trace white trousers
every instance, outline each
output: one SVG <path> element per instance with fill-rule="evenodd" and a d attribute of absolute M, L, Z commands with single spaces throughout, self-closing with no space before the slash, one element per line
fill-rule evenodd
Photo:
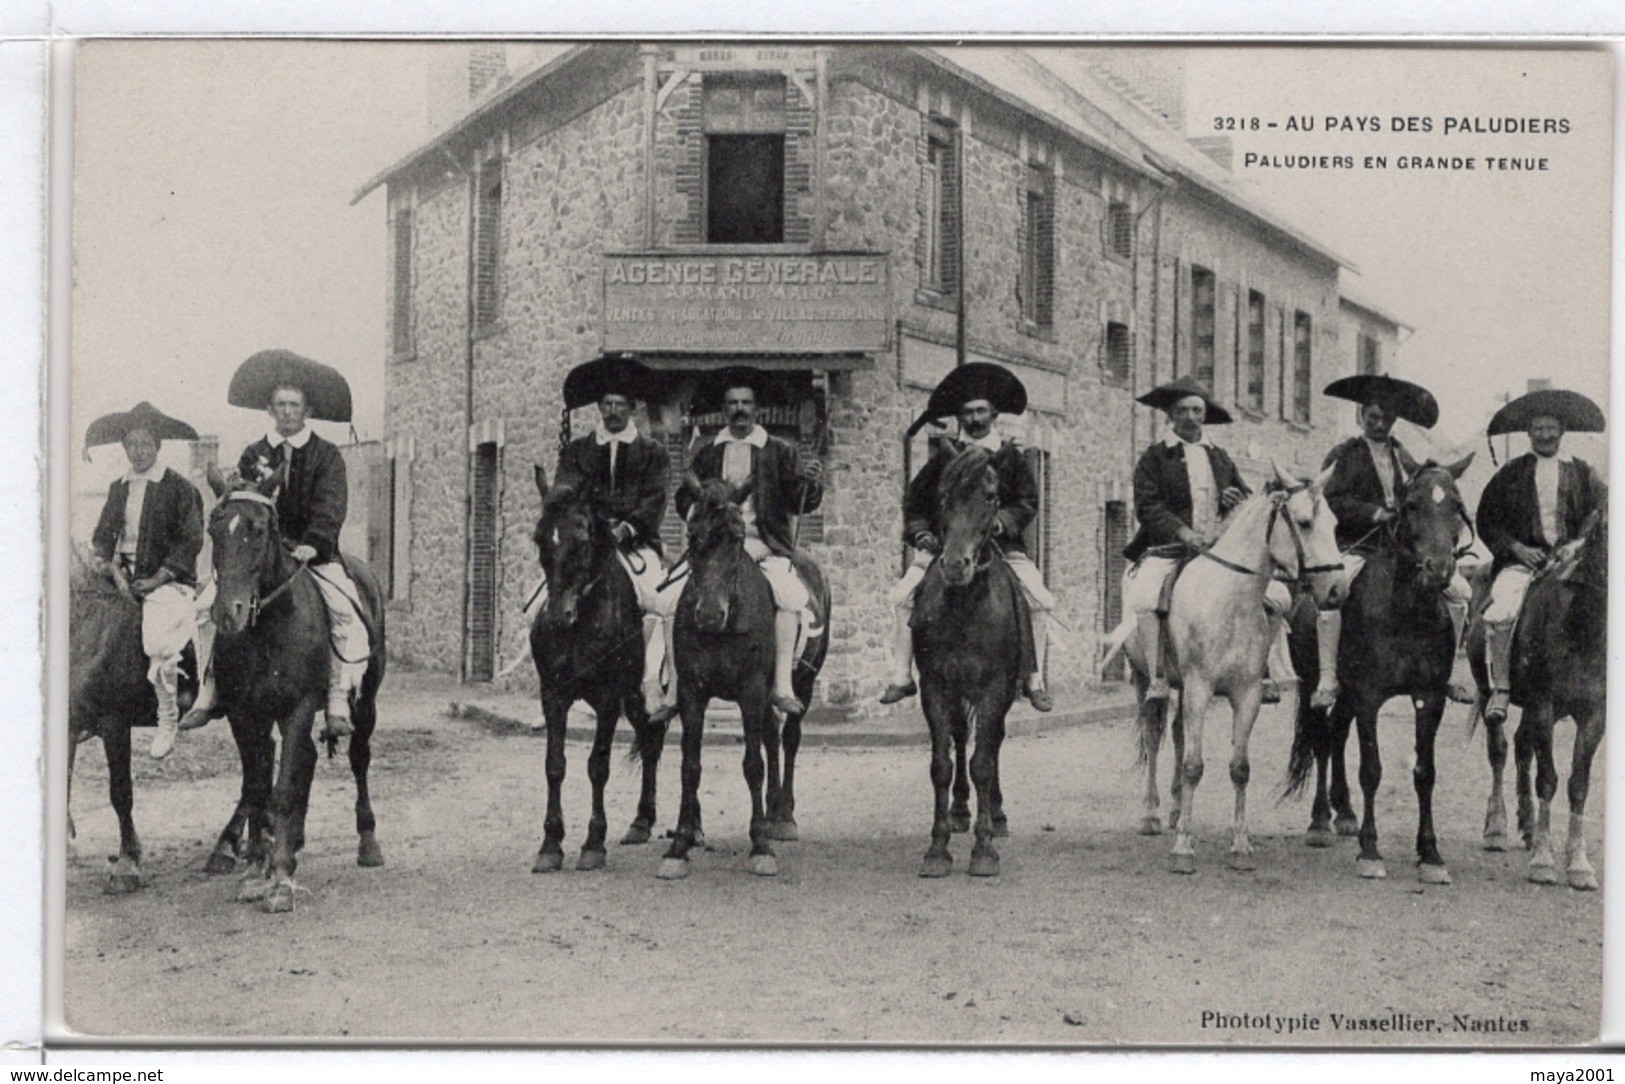
<path fill-rule="evenodd" d="M 1522 606 L 1533 575 L 1529 569 L 1521 565 L 1513 564 L 1506 567 L 1495 575 L 1490 591 L 1490 600 L 1482 617 L 1487 625 L 1508 625 L 1515 620 Z"/>
<path fill-rule="evenodd" d="M 1123 582 L 1123 596 L 1125 611 L 1136 614 L 1149 614 L 1155 612 L 1165 583 L 1179 565 L 1177 559 L 1152 556 L 1146 556 L 1125 571 Z M 1263 605 L 1267 612 L 1276 616 L 1285 614 L 1291 608 L 1291 594 L 1285 583 L 1272 578 L 1266 588 Z"/>
<path fill-rule="evenodd" d="M 1005 561 L 1015 575 L 1031 608 L 1036 612 L 1046 613 L 1054 609 L 1056 600 L 1043 581 L 1041 572 L 1028 555 L 1021 551 L 1013 551 L 1005 554 Z M 901 579 L 888 592 L 887 599 L 895 607 L 902 610 L 912 610 L 915 592 L 935 557 L 925 550 L 916 550 L 913 560 Z"/>
<path fill-rule="evenodd" d="M 747 537 L 744 542 L 745 552 L 756 561 L 767 579 L 773 594 L 776 609 L 781 612 L 800 613 L 809 606 L 810 598 L 806 587 L 796 573 L 789 558 L 773 554 L 765 544 L 757 538 Z"/>
<path fill-rule="evenodd" d="M 355 586 L 339 561 L 312 566 L 313 577 L 328 613 L 332 646 L 335 653 L 334 690 L 355 690 L 368 667 L 369 641 L 366 628 L 360 618 L 360 600 Z"/>

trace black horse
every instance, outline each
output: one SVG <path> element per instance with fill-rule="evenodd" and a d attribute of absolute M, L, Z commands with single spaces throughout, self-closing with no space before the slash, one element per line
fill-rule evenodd
<path fill-rule="evenodd" d="M 566 772 L 564 744 L 568 711 L 575 701 L 586 701 L 596 713 L 597 726 L 587 768 L 593 789 L 592 815 L 576 869 L 591 870 L 604 866 L 607 823 L 603 798 L 610 771 L 610 753 L 619 717 L 624 713 L 634 730 L 631 755 L 641 757 L 644 774 L 637 815 L 621 842 L 628 845 L 648 842 L 656 815 L 656 776 L 667 727 L 650 721 L 639 684 L 643 663 L 641 615 L 633 582 L 616 557 L 616 542 L 607 521 L 594 517 L 572 487 L 561 486 L 549 491 L 545 473 L 539 465 L 534 474 L 544 508 L 534 533 L 547 583 L 548 599 L 530 629 L 531 652 L 540 679 L 541 703 L 547 730 L 546 770 L 548 801 L 543 840 L 532 871 L 540 874 L 562 869 L 564 825 L 560 795 Z"/>
<path fill-rule="evenodd" d="M 664 880 L 685 877 L 689 870 L 687 854 L 697 841 L 702 816 L 698 797 L 705 712 L 711 698 L 733 699 L 740 709 L 746 747 L 742 766 L 752 798 L 750 872 L 766 877 L 777 873 L 777 860 L 771 841 L 797 839 L 794 815 L 794 762 L 800 741 L 803 712 L 783 719 L 783 776 L 780 772 L 780 724 L 771 703 L 774 656 L 774 601 L 768 580 L 744 548 L 746 529 L 735 489 L 717 478 L 703 483 L 690 472 L 683 483 L 693 501 L 688 518 L 688 578 L 676 609 L 674 635 L 679 714 L 682 720 L 682 795 L 678 825 L 658 873 Z M 817 632 L 803 648 L 791 679 L 796 698 L 806 706 L 827 650 L 827 633 Z M 794 564 L 812 598 L 815 619 L 827 630 L 831 606 L 828 585 L 816 564 L 798 552 Z"/>
<path fill-rule="evenodd" d="M 1352 585 L 1343 610 L 1344 631 L 1338 657 L 1340 693 L 1331 711 L 1310 709 L 1307 697 L 1299 698 L 1285 794 L 1301 794 L 1312 766 L 1316 771 L 1316 790 L 1306 842 L 1312 846 L 1330 846 L 1335 808 L 1337 834 L 1352 834 L 1355 826 L 1343 757 L 1351 722 L 1357 723 L 1364 810 L 1358 829 L 1360 848 L 1356 871 L 1367 879 L 1387 876 L 1377 841 L 1375 802 L 1382 771 L 1378 742 L 1378 713 L 1389 697 L 1408 696 L 1415 711 L 1415 766 L 1412 778 L 1420 805 L 1416 846 L 1421 881 L 1448 885 L 1449 871 L 1438 849 L 1431 808 L 1435 777 L 1435 740 L 1447 697 L 1455 652 L 1454 627 L 1441 592 L 1454 574 L 1460 530 L 1472 522 L 1455 484 L 1473 457 L 1449 465 L 1423 464 L 1396 497 L 1397 512 L 1388 546 L 1370 557 Z M 1319 677 L 1314 606 L 1301 598 L 1291 616 L 1290 652 L 1304 689 L 1313 688 Z M 1333 772 L 1328 793 L 1328 762 Z"/>
<path fill-rule="evenodd" d="M 108 765 L 110 800 L 120 825 L 119 853 L 103 889 L 110 894 L 125 894 L 141 887 L 141 846 L 133 818 L 133 787 L 131 771 L 132 727 L 151 726 L 156 718 L 157 697 L 146 675 L 148 660 L 142 649 L 142 603 L 105 576 L 93 572 L 83 560 L 75 562 L 70 584 L 69 788 L 78 742 L 99 736 Z M 180 712 L 186 712 L 197 691 L 190 644 L 183 659 L 177 700 Z M 71 813 L 68 820 L 69 841 L 76 835 Z"/>
<path fill-rule="evenodd" d="M 326 609 L 313 577 L 321 574 L 293 559 L 280 534 L 274 496 L 286 480 L 286 465 L 256 486 L 233 488 L 212 468 L 207 478 L 219 499 L 209 523 L 218 593 L 211 613 L 218 630 L 213 661 L 219 710 L 228 716 L 242 762 L 243 780 L 239 804 L 221 834 L 206 867 L 210 873 L 231 872 L 239 855 L 249 863 L 241 899 L 263 899 L 267 912 L 291 912 L 297 888 L 292 878 L 304 839 L 305 819 L 317 755 L 312 733 L 313 716 L 325 707 L 332 650 Z M 376 696 L 386 668 L 382 592 L 367 565 L 346 555 L 345 563 L 359 594 L 373 649 L 352 709 L 353 731 L 347 751 L 357 787 L 358 866 L 383 865 L 366 781 L 376 720 Z M 337 740 L 329 739 L 330 757 Z"/>
<path fill-rule="evenodd" d="M 962 768 L 966 746 L 975 731 L 969 774 L 977 793 L 975 836 L 968 873 L 982 877 L 999 873 L 999 858 L 991 840 L 1007 833 L 998 768 L 1006 715 L 1019 693 L 1029 649 L 1022 634 L 1029 627 L 1014 574 L 995 556 L 992 536 L 998 506 L 998 480 L 989 452 L 972 444 L 956 454 L 941 472 L 937 497 L 943 529 L 942 552 L 920 584 L 915 611 L 914 655 L 920 677 L 921 703 L 933 740 L 930 772 L 935 795 L 931 840 L 919 874 L 923 877 L 945 877 L 953 866 L 948 844 L 952 831 L 968 817 L 968 792 Z M 951 809 L 950 784 L 955 788 Z"/>
<path fill-rule="evenodd" d="M 1515 633 L 1512 655 L 1511 700 L 1524 710 L 1514 737 L 1518 828 L 1530 855 L 1528 879 L 1536 883 L 1557 884 L 1558 878 L 1550 837 L 1550 806 L 1558 780 L 1553 758 L 1553 730 L 1558 719 L 1573 717 L 1577 727 L 1568 786 L 1570 816 L 1566 851 L 1568 884 L 1574 889 L 1593 890 L 1600 886 L 1585 852 L 1584 819 L 1592 761 L 1604 734 L 1606 718 L 1607 563 L 1608 534 L 1605 504 L 1586 525 L 1574 563 L 1553 565 L 1531 582 Z M 1486 723 L 1493 780 L 1486 818 L 1485 847 L 1493 851 L 1505 848 L 1506 816 L 1501 786 L 1508 748 L 1502 723 Z M 1475 622 L 1467 647 L 1478 693 L 1473 720 L 1481 719 L 1490 691 L 1481 623 Z M 1530 770 L 1532 762 L 1537 773 L 1532 785 L 1540 800 L 1538 816 L 1532 806 Z"/>

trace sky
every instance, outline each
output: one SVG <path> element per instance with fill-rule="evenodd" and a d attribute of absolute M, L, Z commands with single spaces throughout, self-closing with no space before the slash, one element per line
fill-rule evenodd
<path fill-rule="evenodd" d="M 350 206 L 356 188 L 429 137 L 430 81 L 447 73 L 448 47 L 413 43 L 270 42 L 92 41 L 77 48 L 71 418 L 75 451 L 90 419 L 145 399 L 219 437 L 226 458 L 265 429 L 264 415 L 224 404 L 235 365 L 259 349 L 282 346 L 334 365 L 351 378 L 361 439 L 384 437 L 383 386 L 388 287 L 383 191 Z M 1316 118 L 1314 133 L 1236 132 L 1237 176 L 1258 196 L 1360 268 L 1352 287 L 1414 328 L 1392 371 L 1425 382 L 1442 401 L 1441 436 L 1449 443 L 1470 437 L 1501 396 L 1539 374 L 1607 401 L 1610 56 L 1519 51 L 1214 49 L 1188 50 L 1186 110 L 1189 134 L 1209 134 L 1215 117 Z M 1245 169 L 1240 158 L 1248 150 L 1266 154 L 1363 155 L 1529 153 L 1550 158 L 1546 174 Z M 1524 138 L 1444 136 L 1444 116 L 1567 117 L 1570 134 Z M 102 489 L 124 463 L 119 448 L 104 448 L 77 471 L 75 491 Z M 1328 115 L 1380 117 L 1384 131 L 1373 136 L 1323 130 Z M 1433 118 L 1435 133 L 1400 135 L 1387 131 L 1395 115 Z M 327 437 L 345 439 L 346 427 L 317 425 Z"/>

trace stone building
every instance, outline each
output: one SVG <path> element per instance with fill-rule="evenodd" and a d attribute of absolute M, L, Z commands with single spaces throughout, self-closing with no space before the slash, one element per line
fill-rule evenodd
<path fill-rule="evenodd" d="M 1178 65 L 1151 64 L 1151 91 L 1131 94 L 1133 66 L 1096 50 L 605 43 L 567 49 L 530 70 L 470 79 L 471 104 L 434 139 L 369 182 L 356 197 L 385 186 L 394 275 L 386 401 L 392 649 L 411 662 L 478 681 L 500 674 L 528 651 L 521 609 L 535 580 L 533 463 L 552 469 L 563 427 L 557 392 L 567 369 L 604 351 L 624 352 L 671 374 L 672 392 L 638 420 L 682 458 L 695 435 L 722 423 L 691 409 L 695 373 L 738 362 L 776 371 L 782 383 L 766 424 L 826 461 L 827 497 L 799 534 L 830 576 L 837 613 L 819 698 L 826 707 L 870 711 L 883 683 L 891 617 L 883 596 L 903 568 L 900 496 L 926 445 L 902 439 L 930 389 L 960 358 L 998 361 L 1021 375 L 1032 406 L 1000 426 L 1027 446 L 1043 497 L 1030 548 L 1059 601 L 1049 680 L 1062 693 L 1089 685 L 1097 638 L 1120 614 L 1121 549 L 1132 531 L 1131 471 L 1163 420 L 1133 400 L 1157 383 L 1194 371 L 1234 408 L 1240 424 L 1214 433 L 1255 482 L 1276 462 L 1305 472 L 1340 435 L 1318 389 L 1352 369 L 1338 275 L 1346 261 L 1242 193 L 1222 164 L 1176 131 Z M 667 542 L 680 549 L 682 524 L 670 519 Z"/>

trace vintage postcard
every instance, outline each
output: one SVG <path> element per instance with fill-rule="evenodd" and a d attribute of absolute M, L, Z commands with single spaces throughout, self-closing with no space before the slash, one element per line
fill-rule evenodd
<path fill-rule="evenodd" d="M 1601 49 L 618 39 L 589 41 L 89 40 L 74 48 L 70 719 L 74 750 L 62 933 L 61 1043 L 365 1043 L 1459 1048 L 1586 1046 L 1602 1034 L 1605 669 L 1613 60 Z"/>

